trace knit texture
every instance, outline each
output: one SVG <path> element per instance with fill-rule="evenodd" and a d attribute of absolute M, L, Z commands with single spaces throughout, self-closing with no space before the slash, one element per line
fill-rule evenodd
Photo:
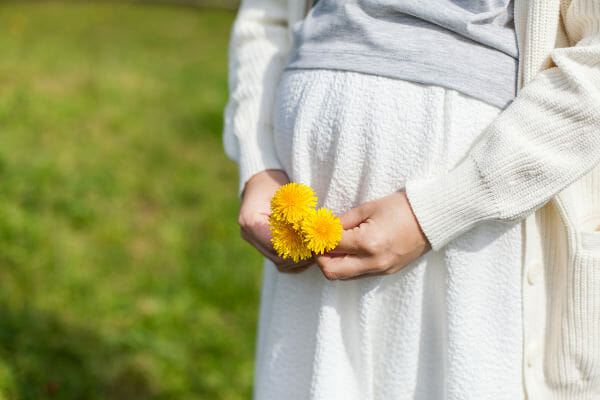
<path fill-rule="evenodd" d="M 521 220 L 544 204 L 560 191 L 588 172 L 600 162 L 600 70 L 600 35 L 596 41 L 583 46 L 553 50 L 552 59 L 558 67 L 543 71 L 521 90 L 517 98 L 486 130 L 467 158 L 451 173 L 432 178 L 407 182 L 407 195 L 420 224 L 435 251 L 480 221 L 489 219 L 510 221 Z M 448 187 L 448 182 L 462 182 L 463 191 Z M 431 201 L 434 195 L 450 201 Z"/>
<path fill-rule="evenodd" d="M 600 193 L 600 115 L 600 1 L 540 2 L 531 1 L 528 8 L 526 31 L 527 42 L 521 35 L 522 78 L 526 84 L 512 104 L 486 130 L 467 158 L 450 173 L 407 182 L 407 195 L 419 222 L 434 249 L 440 249 L 450 240 L 486 220 L 518 221 L 540 210 L 531 221 L 535 224 L 527 241 L 526 269 L 542 268 L 541 279 L 534 286 L 528 277 L 535 272 L 524 270 L 524 373 L 529 399 L 600 399 L 600 261 Z M 555 37 L 565 37 L 571 47 L 553 49 Z M 462 191 L 450 186 L 461 182 Z"/>
<path fill-rule="evenodd" d="M 242 3 L 232 30 L 229 48 L 229 78 L 230 98 L 225 109 L 224 120 L 224 145 L 227 155 L 239 163 L 239 193 L 241 194 L 248 179 L 258 172 L 268 169 L 281 169 L 281 165 L 275 154 L 273 143 L 272 109 L 277 85 L 284 66 L 284 61 L 289 51 L 290 43 L 286 19 L 288 15 L 285 1 L 277 0 L 267 0 L 255 3 L 249 2 Z"/>

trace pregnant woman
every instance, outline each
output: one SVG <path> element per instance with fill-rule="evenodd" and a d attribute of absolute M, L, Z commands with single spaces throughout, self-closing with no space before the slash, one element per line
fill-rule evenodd
<path fill-rule="evenodd" d="M 257 347 L 254 394 L 256 399 L 359 399 L 477 399 L 586 398 L 600 389 L 600 329 L 592 316 L 566 305 L 565 318 L 583 314 L 584 353 L 591 355 L 577 377 L 569 378 L 578 365 L 556 363 L 522 368 L 530 342 L 523 290 L 524 231 L 522 221 L 567 186 L 595 167 L 600 159 L 600 70 L 600 6 L 596 1 L 484 0 L 478 1 L 436 0 L 432 1 L 318 0 L 305 17 L 305 5 L 291 0 L 243 0 L 232 34 L 230 49 L 230 99 L 225 112 L 224 144 L 228 155 L 240 164 L 241 235 L 265 255 Z M 340 215 L 345 230 L 339 246 L 331 253 L 297 264 L 274 255 L 267 223 L 270 197 L 281 185 L 291 181 L 309 184 L 319 196 L 319 203 Z M 596 296 L 587 299 L 600 306 L 600 283 Z M 538 352 L 548 352 L 550 347 L 538 342 Z M 590 264 L 600 273 L 600 257 Z M 531 80 L 515 99 L 517 88 Z M 548 57 L 556 44 L 562 49 Z"/>

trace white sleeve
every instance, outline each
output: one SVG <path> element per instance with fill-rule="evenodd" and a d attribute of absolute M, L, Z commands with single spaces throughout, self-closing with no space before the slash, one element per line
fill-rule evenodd
<path fill-rule="evenodd" d="M 434 250 L 438 250 L 454 238 L 484 220 L 516 221 L 524 218 L 542 206 L 563 189 L 593 169 L 600 161 L 600 3 L 596 0 L 573 0 L 566 14 L 565 25 L 570 38 L 575 38 L 576 44 L 571 47 L 554 49 L 551 56 L 556 66 L 537 74 L 519 93 L 512 104 L 489 125 L 464 159 L 450 172 L 437 176 L 412 180 L 406 183 L 406 193 L 415 215 Z"/>
<path fill-rule="evenodd" d="M 266 169 L 283 169 L 277 157 L 273 141 L 273 131 L 272 118 L 275 97 L 286 59 L 290 50 L 291 42 L 287 19 L 288 13 L 287 0 L 243 0 L 231 32 L 228 67 L 229 75 L 229 98 L 224 113 L 224 123 L 223 142 L 227 156 L 239 164 L 239 193 L 241 194 L 247 180 L 256 173 Z"/>

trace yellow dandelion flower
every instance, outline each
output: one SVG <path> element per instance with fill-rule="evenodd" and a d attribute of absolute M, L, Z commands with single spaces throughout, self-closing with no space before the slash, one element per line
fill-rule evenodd
<path fill-rule="evenodd" d="M 292 224 L 277 220 L 271 217 L 270 220 L 271 232 L 273 237 L 271 240 L 275 250 L 280 257 L 284 258 L 292 258 L 294 262 L 309 259 L 312 255 L 311 251 L 306 247 L 301 233 L 295 229 Z"/>
<path fill-rule="evenodd" d="M 325 208 L 322 208 L 310 214 L 302 221 L 301 227 L 305 242 L 308 248 L 318 254 L 322 254 L 335 248 L 341 239 L 342 230 L 342 226 L 339 218 L 334 215 L 331 211 Z"/>
<path fill-rule="evenodd" d="M 274 195 L 271 200 L 271 207 L 272 215 L 275 219 L 297 225 L 307 214 L 310 210 L 316 206 L 317 199 L 314 190 L 308 186 L 301 183 L 288 183 L 280 188 Z"/>

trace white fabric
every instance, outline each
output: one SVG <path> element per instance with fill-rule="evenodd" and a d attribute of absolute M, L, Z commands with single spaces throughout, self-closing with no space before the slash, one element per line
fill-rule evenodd
<path fill-rule="evenodd" d="M 255 398 L 259 400 L 304 399 L 326 400 L 479 399 L 524 399 L 521 366 L 522 350 L 521 301 L 521 224 L 489 221 L 482 223 L 438 251 L 429 252 L 396 274 L 350 281 L 327 281 L 316 266 L 300 274 L 281 274 L 267 261 L 264 268 L 255 372 Z M 301 70 L 284 72 L 276 103 L 274 134 L 277 156 L 292 181 L 308 183 L 319 194 L 319 203 L 338 213 L 401 189 L 410 177 L 448 171 L 457 164 L 489 122 L 501 111 L 497 108 L 449 89 L 351 72 L 320 70 Z"/>
<path fill-rule="evenodd" d="M 519 92 L 514 102 L 487 128 L 480 141 L 453 171 L 426 179 L 416 176 L 406 183 L 407 196 L 421 226 L 436 251 L 483 221 L 498 220 L 508 222 L 523 218 L 524 246 L 522 292 L 524 316 L 524 376 L 527 395 L 530 400 L 594 400 L 600 398 L 600 278 L 600 226 L 590 223 L 600 217 L 600 50 L 600 0 L 514 0 L 514 13 L 519 52 Z M 229 98 L 224 115 L 224 145 L 227 155 L 239 164 L 241 192 L 248 178 L 264 169 L 281 167 L 274 150 L 272 116 L 275 95 L 292 42 L 292 27 L 305 16 L 307 2 L 287 0 L 242 0 L 231 34 L 229 53 Z"/>

